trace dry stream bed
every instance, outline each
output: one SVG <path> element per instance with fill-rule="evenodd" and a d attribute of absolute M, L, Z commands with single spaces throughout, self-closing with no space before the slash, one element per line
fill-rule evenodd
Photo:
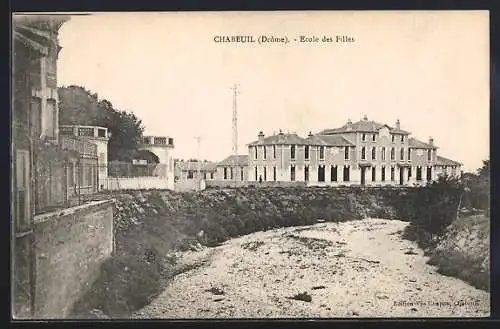
<path fill-rule="evenodd" d="M 278 229 L 265 232 L 259 232 L 230 240 L 220 246 L 196 251 L 176 253 L 182 265 L 203 264 L 174 278 L 160 295 L 147 306 L 134 314 L 135 318 L 278 318 L 367 317 L 487 317 L 490 313 L 490 293 L 475 288 L 459 279 L 438 274 L 433 266 L 426 264 L 427 258 L 415 243 L 402 238 L 400 234 L 408 223 L 394 220 L 367 219 L 340 223 L 321 223 L 310 226 Z"/>

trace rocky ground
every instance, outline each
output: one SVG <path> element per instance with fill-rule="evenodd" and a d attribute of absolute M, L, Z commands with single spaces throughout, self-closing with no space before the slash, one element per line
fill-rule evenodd
<path fill-rule="evenodd" d="M 265 232 L 258 232 L 228 241 L 217 247 L 177 253 L 178 263 L 182 266 L 193 269 L 175 276 L 162 293 L 148 305 L 134 314 L 133 318 L 257 318 L 378 317 L 485 317 L 490 315 L 490 293 L 475 288 L 461 280 L 436 273 L 435 267 L 427 264 L 428 259 L 415 243 L 401 238 L 401 232 L 408 223 L 394 220 L 367 219 L 340 223 L 320 223 L 311 226 L 277 229 Z"/>

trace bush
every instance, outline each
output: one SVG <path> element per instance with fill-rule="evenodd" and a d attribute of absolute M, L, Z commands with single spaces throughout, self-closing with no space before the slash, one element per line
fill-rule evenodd
<path fill-rule="evenodd" d="M 460 202 L 464 189 L 458 180 L 441 177 L 440 179 L 426 186 L 418 187 L 415 192 L 410 197 L 412 201 L 404 206 L 413 209 L 406 209 L 407 214 L 412 214 L 412 223 L 431 234 L 440 234 L 456 217 Z"/>

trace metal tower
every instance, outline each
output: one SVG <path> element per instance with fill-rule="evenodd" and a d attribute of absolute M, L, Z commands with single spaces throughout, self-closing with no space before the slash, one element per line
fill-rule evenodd
<path fill-rule="evenodd" d="M 236 84 L 232 87 L 233 93 L 233 104 L 232 125 L 232 150 L 233 152 L 236 169 L 236 173 L 237 173 L 238 161 L 238 137 L 237 116 L 237 96 L 239 93 L 237 84 Z"/>

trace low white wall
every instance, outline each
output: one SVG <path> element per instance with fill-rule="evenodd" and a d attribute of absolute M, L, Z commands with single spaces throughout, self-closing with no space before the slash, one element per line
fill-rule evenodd
<path fill-rule="evenodd" d="M 173 190 L 173 182 L 165 177 L 109 177 L 104 179 L 103 183 L 102 183 L 104 190 L 128 190 L 157 189 L 168 189 Z"/>
<path fill-rule="evenodd" d="M 181 192 L 192 191 L 197 191 L 204 190 L 206 187 L 206 181 L 202 179 L 201 180 L 197 179 L 190 179 L 186 180 L 180 180 L 177 182 L 175 182 L 175 191 Z"/>

